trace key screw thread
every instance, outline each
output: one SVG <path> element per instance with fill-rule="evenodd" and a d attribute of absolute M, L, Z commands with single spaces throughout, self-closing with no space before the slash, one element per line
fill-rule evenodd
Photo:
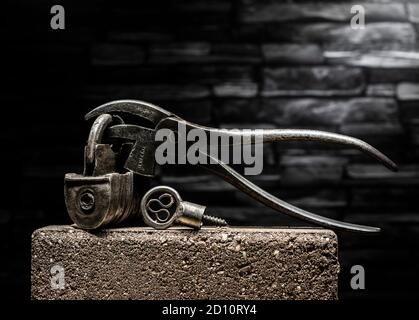
<path fill-rule="evenodd" d="M 202 217 L 202 218 L 204 222 L 208 222 L 213 225 L 220 226 L 225 226 L 229 225 L 227 223 L 224 219 L 208 215 L 204 214 Z"/>

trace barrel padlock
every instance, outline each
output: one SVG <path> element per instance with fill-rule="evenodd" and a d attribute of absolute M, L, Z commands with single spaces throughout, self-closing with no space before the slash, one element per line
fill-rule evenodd
<path fill-rule="evenodd" d="M 96 119 L 92 126 L 85 149 L 84 164 L 84 174 L 69 173 L 65 175 L 64 184 L 64 189 L 66 206 L 70 217 L 75 224 L 81 228 L 86 229 L 94 229 L 111 224 L 121 223 L 134 215 L 139 215 L 139 197 L 134 180 L 134 175 L 131 171 L 118 173 L 117 162 L 117 155 L 112 149 L 111 144 L 101 144 L 105 129 L 113 122 L 121 120 L 108 114 L 103 114 Z"/>

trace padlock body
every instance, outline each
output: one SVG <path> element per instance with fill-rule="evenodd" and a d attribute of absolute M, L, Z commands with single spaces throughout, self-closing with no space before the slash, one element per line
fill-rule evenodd
<path fill-rule="evenodd" d="M 134 182 L 134 177 L 132 172 L 128 172 L 123 174 L 117 173 L 110 173 L 97 176 L 86 176 L 73 173 L 69 173 L 65 175 L 64 191 L 66 204 L 69 215 L 73 222 L 82 229 L 96 229 L 111 224 L 118 224 L 136 215 L 139 215 L 138 195 L 136 193 Z"/>

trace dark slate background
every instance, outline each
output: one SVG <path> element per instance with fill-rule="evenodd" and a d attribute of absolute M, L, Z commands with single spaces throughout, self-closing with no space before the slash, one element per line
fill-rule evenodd
<path fill-rule="evenodd" d="M 108 1 L 29 1 L 21 0 L 4 10 L 0 32 L 2 44 L 2 84 L 1 89 L 2 199 L 0 209 L 1 288 L 13 296 L 29 299 L 30 290 L 30 237 L 33 230 L 44 225 L 70 223 L 63 201 L 63 177 L 66 172 L 81 172 L 84 146 L 90 124 L 83 121 L 83 115 L 94 107 L 114 99 L 129 98 L 150 101 L 200 124 L 229 127 L 306 128 L 320 129 L 347 134 L 363 139 L 383 151 L 400 165 L 401 172 L 394 174 L 358 152 L 312 143 L 285 143 L 266 147 L 264 174 L 253 178 L 259 185 L 283 199 L 309 210 L 342 220 L 382 227 L 383 231 L 378 237 L 339 233 L 341 268 L 340 298 L 388 298 L 409 299 L 417 297 L 419 244 L 418 192 L 419 188 L 419 54 L 418 49 L 419 1 L 361 1 L 366 9 L 367 29 L 354 31 L 349 27 L 351 2 L 345 1 L 322 2 L 257 0 L 135 1 L 131 3 Z M 247 197 L 217 178 L 194 168 L 187 170 L 164 170 L 161 182 L 179 189 L 184 199 L 208 205 L 233 225 L 302 225 L 294 221 L 257 205 Z M 350 266 L 362 264 L 366 270 L 366 291 L 352 291 L 349 286 Z M 61 3 L 66 11 L 66 29 L 55 31 L 50 28 L 50 7 Z"/>

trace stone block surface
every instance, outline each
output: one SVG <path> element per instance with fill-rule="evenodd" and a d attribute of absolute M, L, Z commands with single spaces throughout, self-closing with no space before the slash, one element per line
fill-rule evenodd
<path fill-rule="evenodd" d="M 177 228 L 159 231 L 144 227 L 111 229 L 91 233 L 69 226 L 49 226 L 35 231 L 32 236 L 31 299 L 337 299 L 337 293 L 339 265 L 337 255 L 337 237 L 333 231 L 322 229 L 246 228 L 204 228 L 199 231 Z"/>

